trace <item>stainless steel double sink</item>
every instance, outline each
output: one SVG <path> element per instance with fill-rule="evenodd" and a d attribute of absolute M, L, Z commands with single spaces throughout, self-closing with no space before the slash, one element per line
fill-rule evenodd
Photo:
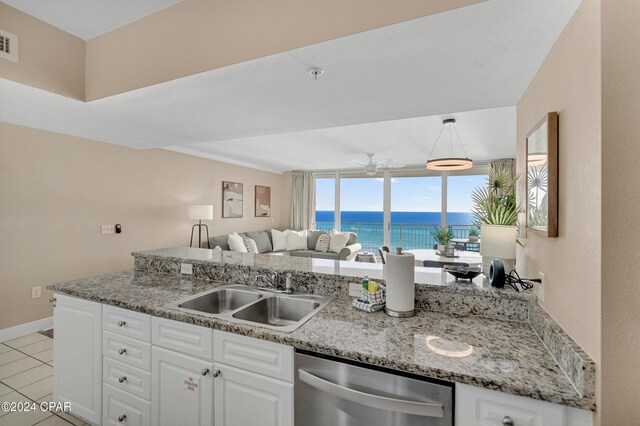
<path fill-rule="evenodd" d="M 227 285 L 164 305 L 169 308 L 205 315 L 233 322 L 254 325 L 285 332 L 293 332 L 333 300 L 333 297 L 302 293 L 276 293 L 256 287 L 241 285 Z"/>

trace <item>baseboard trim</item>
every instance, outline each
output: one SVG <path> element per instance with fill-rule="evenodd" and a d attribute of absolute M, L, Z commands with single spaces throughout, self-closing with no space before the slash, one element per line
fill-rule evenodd
<path fill-rule="evenodd" d="M 21 337 L 44 330 L 49 329 L 53 327 L 53 316 L 46 318 L 4 329 L 0 330 L 0 343 L 15 339 Z"/>

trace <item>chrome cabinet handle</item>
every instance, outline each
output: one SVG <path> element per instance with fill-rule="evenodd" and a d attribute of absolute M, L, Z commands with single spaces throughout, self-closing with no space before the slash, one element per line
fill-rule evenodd
<path fill-rule="evenodd" d="M 126 321 L 118 321 L 118 324 L 117 322 L 118 327 L 122 327 L 126 325 Z"/>
<path fill-rule="evenodd" d="M 118 378 L 119 383 L 122 383 L 126 381 L 127 380 L 126 376 L 121 376 L 123 377 L 119 377 L 119 380 Z"/>
<path fill-rule="evenodd" d="M 514 426 L 515 424 L 513 420 L 508 416 L 504 416 L 506 417 L 503 417 L 502 422 L 503 426 Z"/>
<path fill-rule="evenodd" d="M 50 303 L 52 303 L 53 307 L 57 307 L 56 306 L 57 299 L 55 297 L 51 297 L 49 300 Z"/>
<path fill-rule="evenodd" d="M 217 377 L 221 374 L 220 370 L 216 370 L 214 369 L 212 373 L 212 375 L 215 379 Z"/>
<path fill-rule="evenodd" d="M 118 421 L 120 422 L 124 422 L 122 421 L 126 420 L 126 418 L 127 416 L 123 414 L 124 415 L 120 415 L 118 418 Z"/>
<path fill-rule="evenodd" d="M 204 377 L 205 376 L 209 373 L 210 370 L 207 368 L 203 369 L 202 368 L 201 373 Z"/>
<path fill-rule="evenodd" d="M 124 355 L 126 353 L 126 349 L 124 348 L 122 348 L 118 350 L 119 355 Z"/>
<path fill-rule="evenodd" d="M 311 374 L 306 371 L 298 370 L 300 380 L 318 389 L 343 399 L 367 406 L 406 414 L 443 418 L 445 414 L 444 404 L 435 403 L 427 403 L 401 399 L 391 398 L 363 392 L 339 385 Z"/>

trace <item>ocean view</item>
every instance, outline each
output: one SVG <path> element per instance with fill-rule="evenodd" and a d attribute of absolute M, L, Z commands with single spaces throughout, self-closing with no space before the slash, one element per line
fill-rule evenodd
<path fill-rule="evenodd" d="M 431 235 L 432 229 L 441 223 L 441 212 L 391 212 L 391 248 L 400 246 L 407 249 L 431 248 L 435 243 Z M 382 211 L 341 211 L 341 230 L 357 233 L 363 251 L 376 252 L 378 247 L 384 245 L 384 227 Z M 447 224 L 452 226 L 456 238 L 466 238 L 472 221 L 472 214 L 468 212 L 447 212 Z M 316 211 L 316 228 L 329 231 L 334 228 L 334 211 Z"/>

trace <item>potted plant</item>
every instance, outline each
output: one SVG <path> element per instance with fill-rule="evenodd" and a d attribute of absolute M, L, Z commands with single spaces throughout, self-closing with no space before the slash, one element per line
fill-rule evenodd
<path fill-rule="evenodd" d="M 431 235 L 437 244 L 437 250 L 442 253 L 446 252 L 446 248 L 454 237 L 454 233 L 451 226 L 445 227 L 441 226 L 437 226 L 431 231 Z"/>
<path fill-rule="evenodd" d="M 480 252 L 483 258 L 483 273 L 488 276 L 490 263 L 494 259 L 499 259 L 503 261 L 507 273 L 513 269 L 515 264 L 515 252 L 517 241 L 517 227 L 518 215 L 522 209 L 516 203 L 516 186 L 519 175 L 512 176 L 508 170 L 489 166 L 487 170 L 487 186 L 474 189 L 472 196 L 474 205 L 472 213 L 474 225 L 481 229 L 482 241 Z"/>
<path fill-rule="evenodd" d="M 468 238 L 470 242 L 477 242 L 479 238 L 479 231 L 477 227 L 475 225 L 468 230 Z"/>

